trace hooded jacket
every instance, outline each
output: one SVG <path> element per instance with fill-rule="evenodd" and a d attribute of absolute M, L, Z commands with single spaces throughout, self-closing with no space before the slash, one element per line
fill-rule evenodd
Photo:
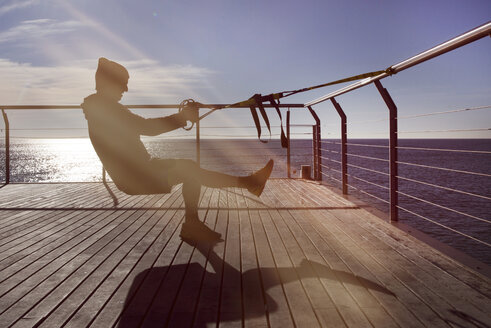
<path fill-rule="evenodd" d="M 128 108 L 113 100 L 106 98 L 102 94 L 97 93 L 86 97 L 81 105 L 87 121 L 90 140 L 100 160 L 117 187 L 128 194 L 144 194 L 169 191 L 170 187 L 162 183 L 162 179 L 157 179 L 156 174 L 162 175 L 163 172 L 157 172 L 151 161 L 151 157 L 140 139 L 141 135 L 153 136 L 170 131 L 186 125 L 186 121 L 178 114 L 168 116 L 160 118 L 144 118 L 131 112 Z"/>

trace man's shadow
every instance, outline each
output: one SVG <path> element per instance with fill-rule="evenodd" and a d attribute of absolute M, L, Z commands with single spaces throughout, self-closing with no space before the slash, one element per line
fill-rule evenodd
<path fill-rule="evenodd" d="M 133 327 L 206 327 L 210 323 L 233 321 L 263 316 L 278 310 L 278 304 L 268 293 L 269 289 L 280 284 L 284 284 L 302 279 L 315 277 L 336 280 L 340 282 L 355 284 L 374 290 L 395 296 L 391 291 L 380 285 L 369 280 L 344 271 L 334 270 L 322 264 L 305 259 L 296 267 L 264 267 L 251 269 L 242 273 L 218 256 L 211 247 L 205 244 L 188 240 L 183 241 L 195 247 L 208 261 L 214 272 L 207 271 L 200 263 L 179 264 L 162 267 L 153 267 L 142 272 L 135 278 L 126 299 L 124 307 L 119 319 L 118 327 L 122 328 Z M 261 280 L 262 292 L 255 292 L 251 289 L 241 287 L 241 282 L 254 281 L 258 282 L 258 276 Z M 243 311 L 246 305 L 247 310 Z"/>

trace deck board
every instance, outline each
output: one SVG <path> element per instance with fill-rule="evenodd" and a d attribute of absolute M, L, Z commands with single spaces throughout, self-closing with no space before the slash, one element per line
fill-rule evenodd
<path fill-rule="evenodd" d="M 466 327 L 491 325 L 490 280 L 451 259 L 318 183 L 302 180 L 272 179 L 260 199 L 235 188 L 212 189 L 203 187 L 198 215 L 206 224 L 222 234 L 224 241 L 212 247 L 204 244 L 191 245 L 181 240 L 178 234 L 185 215 L 180 187 L 165 195 L 128 196 L 109 185 L 118 200 L 117 206 L 102 183 L 51 184 L 11 184 L 0 189 L 0 326 L 5 327 L 162 327 L 239 327 Z"/>

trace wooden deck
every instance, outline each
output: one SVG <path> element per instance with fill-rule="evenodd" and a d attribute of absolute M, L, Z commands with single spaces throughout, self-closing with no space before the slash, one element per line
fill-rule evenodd
<path fill-rule="evenodd" d="M 260 199 L 252 197 L 237 189 L 204 189 L 202 194 L 200 215 L 208 225 L 221 233 L 225 240 L 211 249 L 203 245 L 195 247 L 181 241 L 179 234 L 184 212 L 179 188 L 169 195 L 127 196 L 114 189 L 120 205 L 114 209 L 112 199 L 102 184 L 28 184 L 8 185 L 0 189 L 0 327 L 113 327 L 213 327 L 287 327 L 486 327 L 491 325 L 491 281 L 477 274 L 318 184 L 299 180 L 272 179 Z"/>

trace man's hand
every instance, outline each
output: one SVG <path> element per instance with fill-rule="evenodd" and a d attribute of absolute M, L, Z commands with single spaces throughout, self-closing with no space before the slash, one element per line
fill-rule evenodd
<path fill-rule="evenodd" d="M 187 121 L 189 121 L 194 124 L 195 123 L 199 120 L 199 109 L 200 103 L 196 102 L 192 99 L 187 99 L 183 101 L 182 101 L 179 107 L 179 111 L 181 115 L 181 117 Z"/>
<path fill-rule="evenodd" d="M 184 119 L 193 123 L 196 123 L 199 119 L 199 108 L 196 107 L 192 105 L 183 107 L 180 113 Z"/>

